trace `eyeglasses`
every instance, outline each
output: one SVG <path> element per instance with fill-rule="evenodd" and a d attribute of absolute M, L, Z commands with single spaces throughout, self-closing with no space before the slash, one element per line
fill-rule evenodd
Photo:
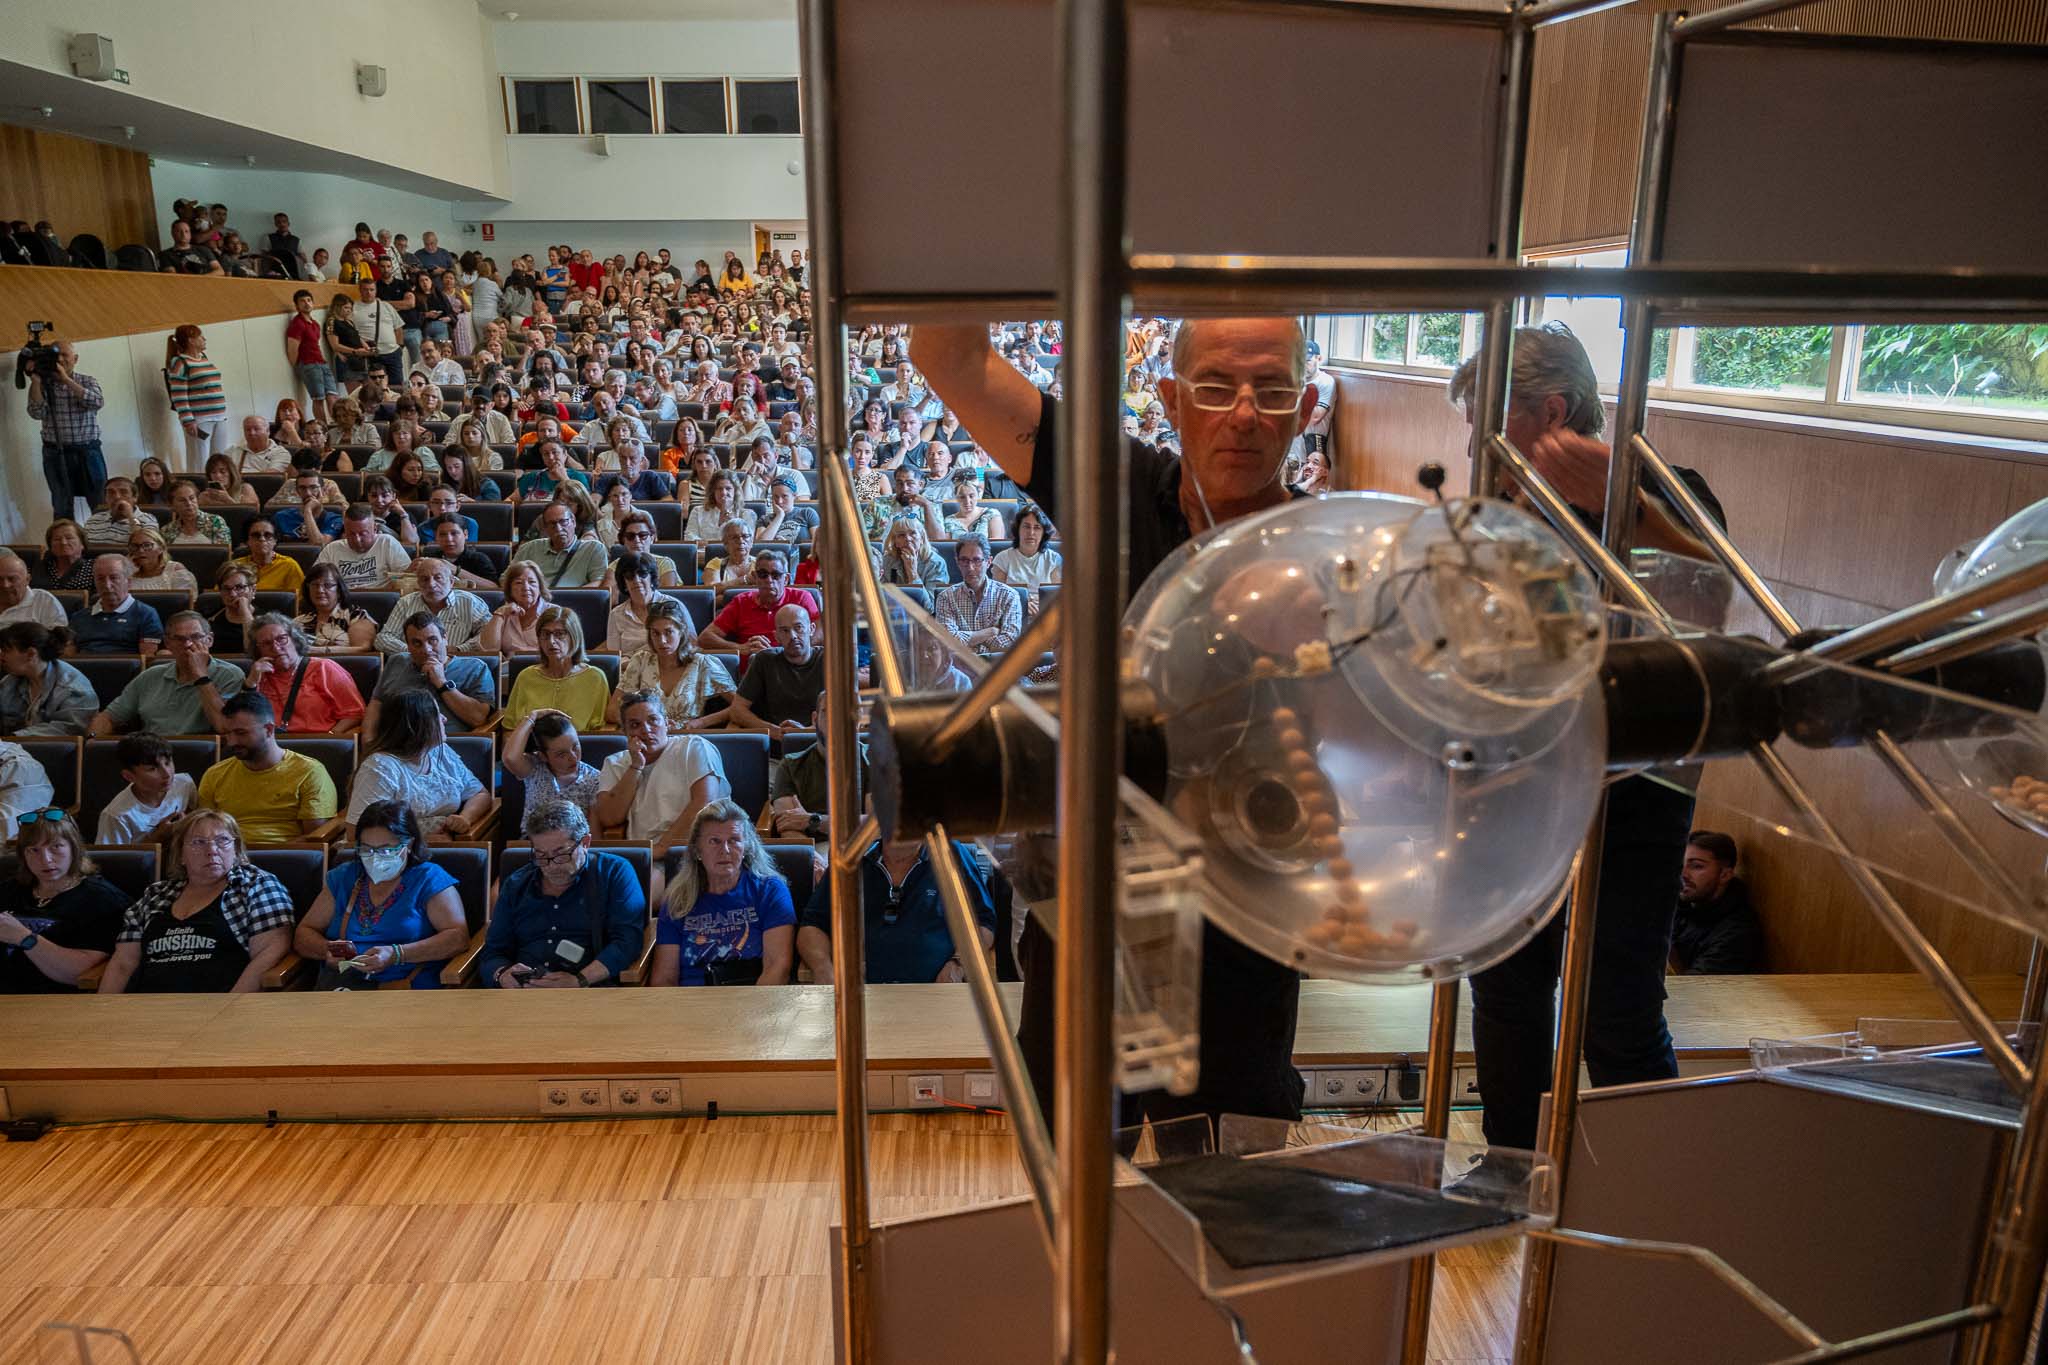
<path fill-rule="evenodd" d="M 363 855 L 407 850 L 407 845 L 402 843 L 375 845 L 359 843 L 350 849 L 341 850 L 341 856 L 344 860 L 359 857 Z"/>
<path fill-rule="evenodd" d="M 187 846 L 223 851 L 232 849 L 236 842 L 235 835 L 219 834 L 214 836 L 193 836 L 187 839 Z"/>
<path fill-rule="evenodd" d="M 1232 385 L 1221 383 L 1198 383 L 1188 386 L 1187 390 L 1194 405 L 1199 411 L 1226 412 L 1235 410 L 1240 394 L 1249 388 L 1252 393 L 1255 410 L 1264 415 L 1281 416 L 1293 413 L 1298 408 L 1304 389 L 1300 386 L 1270 386 Z"/>
<path fill-rule="evenodd" d="M 759 580 L 775 580 L 784 577 L 784 571 L 773 569 L 755 569 L 753 577 Z"/>
<path fill-rule="evenodd" d="M 251 531 L 247 533 L 247 540 L 268 540 L 275 541 L 278 537 L 274 531 Z"/>
<path fill-rule="evenodd" d="M 573 843 L 565 848 L 551 852 L 534 849 L 533 858 L 536 863 L 551 866 L 559 865 L 573 859 L 580 845 Z"/>
<path fill-rule="evenodd" d="M 68 812 L 62 808 L 53 807 L 40 810 L 23 813 L 16 817 L 17 825 L 24 827 L 38 822 L 55 823 L 66 818 Z"/>

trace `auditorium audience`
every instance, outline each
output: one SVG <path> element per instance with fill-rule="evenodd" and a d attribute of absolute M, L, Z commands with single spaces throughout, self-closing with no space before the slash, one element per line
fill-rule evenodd
<path fill-rule="evenodd" d="M 0 627 L 0 735 L 27 736 L 85 735 L 101 705 L 93 688 L 83 674 L 62 658 L 70 641 L 69 631 L 62 626 L 52 629 L 32 620 L 17 620 Z"/>
<path fill-rule="evenodd" d="M 7 875 L 0 879 L 0 995 L 52 994 L 77 992 L 81 975 L 101 966 L 112 955 L 128 904 L 127 896 L 98 874 L 77 825 L 63 810 L 47 809 L 22 820 L 9 852 Z"/>
<path fill-rule="evenodd" d="M 1737 872 L 1738 851 L 1734 840 L 1724 833 L 1696 829 L 1689 837 L 1680 871 L 1680 887 L 1672 940 L 1672 964 L 1678 973 L 1690 975 L 1754 973 L 1762 969 L 1764 940 L 1760 919 L 1752 904 L 1746 882 Z"/>
<path fill-rule="evenodd" d="M 528 822 L 533 861 L 504 877 L 477 964 L 480 980 L 501 988 L 574 988 L 612 984 L 639 959 L 646 941 L 647 896 L 631 865 L 618 855 L 590 848 L 590 821 L 576 805 L 557 801 L 531 813 Z"/>
<path fill-rule="evenodd" d="M 424 829 L 408 803 L 392 800 L 371 802 L 359 813 L 353 850 L 338 850 L 320 892 L 293 929 L 293 950 L 302 958 L 320 965 L 314 989 L 439 989 L 442 967 L 468 944 L 467 916 L 453 876 L 430 859 Z"/>
<path fill-rule="evenodd" d="M 788 887 L 743 809 L 728 799 L 709 802 L 698 812 L 670 879 L 658 923 L 650 976 L 652 985 L 784 985 L 791 980 L 796 915 Z"/>
<path fill-rule="evenodd" d="M 366 704 L 351 674 L 331 659 L 313 655 L 304 630 L 290 618 L 273 612 L 257 616 L 248 631 L 255 659 L 247 672 L 247 687 L 262 695 L 273 706 L 279 732 L 320 735 L 350 735 L 361 727 Z"/>
<path fill-rule="evenodd" d="M 292 842 L 307 836 L 336 813 L 337 797 L 333 781 L 323 764 L 303 754 L 285 750 L 277 742 L 277 716 L 270 700 L 250 687 L 221 704 L 225 722 L 220 742 L 225 757 L 210 767 L 200 780 L 196 806 L 227 812 L 236 819 L 248 844 L 264 845 Z"/>
<path fill-rule="evenodd" d="M 345 820 L 353 830 L 363 813 L 374 801 L 394 801 L 408 804 L 429 835 L 458 839 L 469 838 L 488 815 L 492 799 L 488 789 L 447 743 L 443 715 L 431 694 L 414 686 L 374 702 L 374 726 L 352 785 Z"/>
<path fill-rule="evenodd" d="M 166 855 L 167 877 L 153 884 L 126 912 L 113 954 L 98 987 L 100 994 L 253 992 L 260 989 L 263 975 L 285 957 L 296 917 L 287 890 L 275 875 L 252 864 L 233 816 L 199 807 L 183 817 L 172 831 Z"/>

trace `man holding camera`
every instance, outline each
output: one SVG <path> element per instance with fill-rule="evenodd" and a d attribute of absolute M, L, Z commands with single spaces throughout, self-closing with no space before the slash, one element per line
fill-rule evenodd
<path fill-rule="evenodd" d="M 53 518 L 71 517 L 73 499 L 83 497 L 91 507 L 100 504 L 106 476 L 98 414 L 105 400 L 97 379 L 77 373 L 77 353 L 71 343 L 59 341 L 54 346 L 54 363 L 38 364 L 29 374 L 27 415 L 42 422 L 43 466 L 52 501 Z"/>

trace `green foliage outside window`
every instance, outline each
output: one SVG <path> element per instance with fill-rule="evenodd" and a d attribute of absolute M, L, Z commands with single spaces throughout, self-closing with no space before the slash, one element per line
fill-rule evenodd
<path fill-rule="evenodd" d="M 1865 329 L 1855 385 L 1860 392 L 1927 402 L 1956 401 L 2031 407 L 2048 406 L 2048 323 L 1991 325 L 1880 325 Z"/>
<path fill-rule="evenodd" d="M 1371 318 L 1371 359 L 1405 364 L 1408 317 L 1402 314 L 1380 314 Z"/>
<path fill-rule="evenodd" d="M 1464 357 L 1463 332 L 1463 315 L 1458 313 L 1428 313 L 1419 316 L 1416 348 L 1418 361 L 1432 361 L 1438 364 L 1456 367 Z"/>
<path fill-rule="evenodd" d="M 1694 338 L 1693 382 L 1704 386 L 1769 391 L 1793 389 L 1820 392 L 1826 387 L 1832 332 L 1827 326 L 1800 327 L 1743 327 L 1698 329 Z"/>

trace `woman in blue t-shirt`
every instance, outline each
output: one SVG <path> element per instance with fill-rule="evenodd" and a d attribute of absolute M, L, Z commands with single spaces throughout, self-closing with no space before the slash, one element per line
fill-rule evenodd
<path fill-rule="evenodd" d="M 653 985 L 776 985 L 789 983 L 793 959 L 795 915 L 789 890 L 743 808 L 724 798 L 705 805 L 693 821 L 688 849 L 671 881 L 658 924 L 652 971 Z"/>
<path fill-rule="evenodd" d="M 468 927 L 454 877 L 429 859 L 423 828 L 404 801 L 377 801 L 365 806 L 358 820 L 355 852 L 328 872 L 324 887 L 294 931 L 294 950 L 303 958 L 320 964 L 319 989 L 438 989 L 441 967 L 468 943 Z"/>

